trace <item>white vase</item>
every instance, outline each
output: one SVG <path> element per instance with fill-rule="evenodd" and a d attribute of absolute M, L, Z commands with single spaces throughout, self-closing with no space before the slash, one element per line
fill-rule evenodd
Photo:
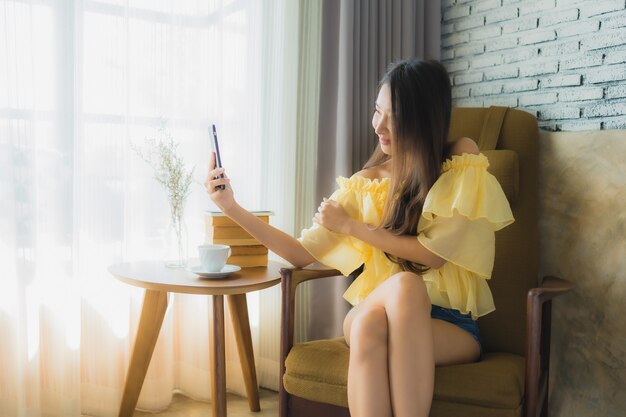
<path fill-rule="evenodd" d="M 165 256 L 165 266 L 171 268 L 184 268 L 187 266 L 188 256 L 188 232 L 186 224 L 182 215 L 178 216 L 172 216 L 165 232 L 165 247 L 166 251 Z"/>

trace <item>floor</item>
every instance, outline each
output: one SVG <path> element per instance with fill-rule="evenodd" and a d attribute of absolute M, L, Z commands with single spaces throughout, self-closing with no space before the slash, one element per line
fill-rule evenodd
<path fill-rule="evenodd" d="M 278 416 L 278 392 L 260 389 L 260 398 L 261 412 L 251 412 L 246 398 L 229 393 L 227 396 L 227 411 L 228 417 L 274 417 Z M 211 403 L 196 401 L 182 395 L 175 394 L 172 403 L 168 409 L 158 413 L 154 413 L 135 411 L 133 417 L 212 417 Z"/>

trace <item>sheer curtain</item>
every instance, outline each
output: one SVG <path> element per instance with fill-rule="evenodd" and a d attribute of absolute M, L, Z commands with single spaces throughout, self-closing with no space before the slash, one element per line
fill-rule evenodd
<path fill-rule="evenodd" d="M 205 176 L 209 149 L 207 127 L 214 122 L 219 128 L 223 158 L 240 204 L 250 209 L 268 209 L 276 212 L 272 222 L 294 233 L 295 186 L 283 187 L 295 174 L 295 164 L 276 169 L 276 162 L 295 159 L 295 146 L 280 146 L 295 136 L 294 115 L 283 111 L 296 94 L 285 81 L 298 79 L 298 44 L 289 41 L 291 24 L 298 21 L 298 6 L 287 0 L 258 1 L 252 0 L 82 0 L 1 0 L 0 7 L 0 258 L 3 268 L 0 280 L 0 416 L 116 416 L 143 292 L 114 280 L 106 270 L 111 263 L 159 257 L 164 245 L 162 239 L 168 218 L 166 195 L 145 163 L 132 152 L 130 144 L 142 146 L 162 123 L 179 143 L 179 151 L 189 167 L 195 166 L 195 179 L 185 212 L 191 255 L 204 236 L 203 211 L 212 207 L 201 184 Z M 154 410 L 167 407 L 176 389 L 197 399 L 210 400 L 208 331 L 211 307 L 207 297 L 173 294 L 137 407 Z M 278 290 L 274 288 L 248 297 L 260 384 L 277 388 L 278 357 Z M 232 333 L 228 333 L 227 376 L 228 390 L 245 393 Z M 267 101 L 276 103 L 269 128 Z M 260 336 L 274 342 L 259 347 Z M 278 69 L 279 79 L 267 73 Z"/>

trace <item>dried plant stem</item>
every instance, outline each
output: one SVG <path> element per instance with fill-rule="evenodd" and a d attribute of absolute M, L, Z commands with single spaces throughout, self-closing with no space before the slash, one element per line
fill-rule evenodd
<path fill-rule="evenodd" d="M 194 168 L 188 171 L 185 168 L 183 160 L 177 153 L 178 144 L 173 139 L 170 133 L 162 127 L 158 130 L 159 138 L 146 138 L 144 147 L 140 148 L 132 144 L 131 147 L 139 157 L 145 161 L 154 171 L 154 177 L 165 189 L 168 195 L 168 200 L 170 208 L 171 223 L 176 233 L 179 253 L 179 259 L 183 259 L 183 248 L 182 235 L 184 207 L 186 199 L 190 192 L 189 188 L 192 181 Z"/>

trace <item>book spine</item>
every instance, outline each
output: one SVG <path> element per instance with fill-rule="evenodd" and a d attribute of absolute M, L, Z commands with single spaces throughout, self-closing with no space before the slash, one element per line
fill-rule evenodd
<path fill-rule="evenodd" d="M 231 246 L 231 253 L 233 256 L 252 255 L 264 255 L 268 254 L 268 250 L 265 246 L 261 245 L 253 245 L 249 246 Z"/>
<path fill-rule="evenodd" d="M 205 217 L 205 222 L 207 226 L 213 226 L 234 227 L 240 227 L 236 222 L 225 216 L 213 216 L 208 213 Z M 257 216 L 257 218 L 266 223 L 269 223 L 269 216 Z"/>
<path fill-rule="evenodd" d="M 211 226 L 207 226 L 206 231 L 206 239 L 217 239 L 221 238 L 230 239 L 253 239 L 253 237 L 246 231 L 240 227 L 233 227 Z"/>
<path fill-rule="evenodd" d="M 249 239 L 239 239 L 217 238 L 213 238 L 211 239 L 207 239 L 207 243 L 218 244 L 222 244 L 232 246 L 230 247 L 237 246 L 251 246 L 262 245 L 259 241 L 253 238 Z"/>

